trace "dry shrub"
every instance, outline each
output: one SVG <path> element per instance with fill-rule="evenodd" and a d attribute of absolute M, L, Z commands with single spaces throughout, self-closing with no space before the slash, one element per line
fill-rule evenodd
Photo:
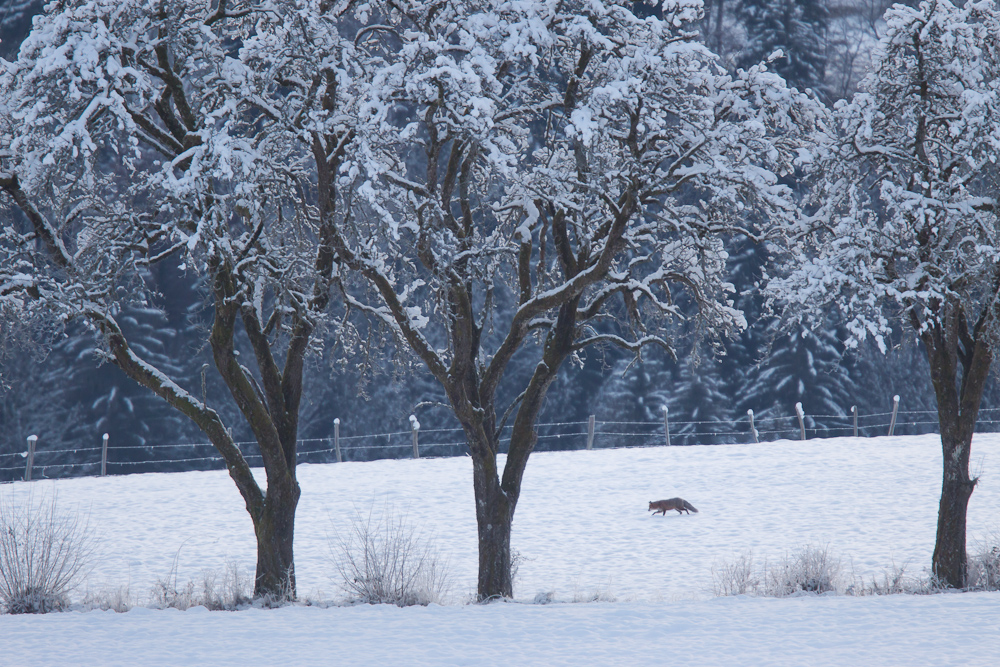
<path fill-rule="evenodd" d="M 366 518 L 359 514 L 353 518 L 350 530 L 345 534 L 337 533 L 332 540 L 332 554 L 340 579 L 340 585 L 350 602 L 376 604 L 387 603 L 399 606 L 424 605 L 441 602 L 447 593 L 448 579 L 445 567 L 428 541 L 418 536 L 402 517 L 395 516 L 391 508 L 387 506 L 378 517 L 370 510 Z"/>
<path fill-rule="evenodd" d="M 979 542 L 975 551 L 968 556 L 967 574 L 967 589 L 978 591 L 995 591 L 1000 590 L 1000 534 L 995 534 Z"/>
<path fill-rule="evenodd" d="M 82 581 L 92 568 L 96 543 L 86 519 L 81 521 L 77 515 L 62 514 L 58 510 L 55 495 L 48 501 L 34 502 L 30 496 L 22 504 L 0 498 L 0 608 L 11 614 L 52 612 L 67 609 L 69 602 L 69 595 Z"/>
<path fill-rule="evenodd" d="M 760 591 L 761 580 L 754 570 L 752 549 L 740 553 L 734 562 L 720 562 L 712 567 L 713 587 L 715 596 L 755 595 Z"/>
<path fill-rule="evenodd" d="M 765 594 L 774 597 L 786 597 L 800 592 L 820 594 L 830 592 L 836 592 L 840 573 L 840 560 L 831 559 L 827 548 L 817 548 L 808 546 L 789 557 L 787 555 L 778 565 L 767 569 L 765 580 Z"/>
<path fill-rule="evenodd" d="M 889 568 L 883 570 L 881 576 L 872 576 L 868 583 L 859 578 L 846 589 L 846 594 L 856 596 L 873 596 L 904 594 L 928 594 L 940 592 L 940 588 L 934 586 L 933 579 L 929 579 L 910 576 L 907 572 L 908 564 L 896 565 L 894 561 Z"/>
<path fill-rule="evenodd" d="M 86 610 L 100 609 L 105 611 L 112 610 L 118 613 L 125 613 L 137 605 L 131 594 L 130 585 L 123 585 L 112 589 L 103 589 L 96 591 L 87 591 L 82 602 L 82 607 Z"/>
<path fill-rule="evenodd" d="M 774 566 L 765 562 L 759 569 L 755 566 L 752 552 L 748 550 L 741 553 L 734 562 L 717 563 L 712 569 L 714 593 L 720 596 L 743 595 L 761 595 L 775 597 L 785 597 L 801 593 L 818 593 L 837 592 L 840 578 L 840 560 L 831 558 L 827 548 L 816 548 L 808 546 L 798 552 L 786 557 Z"/>

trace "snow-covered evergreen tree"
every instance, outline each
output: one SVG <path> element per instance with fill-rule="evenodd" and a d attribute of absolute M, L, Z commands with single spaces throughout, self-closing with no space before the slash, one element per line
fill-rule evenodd
<path fill-rule="evenodd" d="M 747 42 L 737 62 L 738 67 L 747 67 L 767 59 L 779 49 L 783 56 L 772 62 L 771 67 L 791 85 L 802 89 L 809 88 L 822 93 L 825 82 L 826 48 L 825 34 L 829 16 L 824 0 L 741 0 L 737 14 L 747 34 Z"/>
<path fill-rule="evenodd" d="M 769 348 L 767 335 L 768 319 L 764 319 L 764 299 L 760 291 L 761 283 L 768 260 L 767 245 L 744 236 L 729 239 L 727 245 L 729 274 L 736 293 L 734 303 L 744 314 L 748 326 L 737 335 L 725 342 L 725 355 L 719 359 L 725 384 L 725 391 L 734 407 L 738 401 L 739 391 L 747 382 L 747 376 L 755 365 L 759 363 Z"/>
<path fill-rule="evenodd" d="M 680 359 L 666 404 L 669 409 L 670 421 L 677 424 L 670 429 L 679 436 L 671 441 L 676 444 L 711 444 L 735 441 L 735 436 L 729 435 L 734 432 L 734 404 L 731 396 L 727 393 L 720 362 L 710 355 L 697 355 L 689 354 Z"/>
<path fill-rule="evenodd" d="M 30 435 L 38 435 L 40 448 L 48 450 L 65 450 L 77 447 L 81 410 L 71 404 L 68 395 L 72 388 L 62 377 L 53 382 L 46 361 L 50 354 L 52 341 L 60 332 L 51 328 L 51 323 L 34 320 L 24 312 L 4 304 L 0 309 L 0 481 L 10 481 L 23 478 L 25 460 L 20 456 L 26 451 L 26 438 Z M 50 458 L 48 462 L 62 464 L 70 462 L 69 457 L 61 456 L 54 460 Z"/>
<path fill-rule="evenodd" d="M 675 389 L 675 378 L 676 364 L 664 355 L 647 353 L 639 363 L 633 357 L 619 357 L 607 373 L 594 402 L 594 413 L 598 421 L 612 422 L 600 430 L 612 433 L 625 433 L 633 435 L 618 435 L 600 436 L 600 446 L 630 446 L 654 444 L 662 444 L 663 437 L 661 425 L 663 419 L 662 408 L 669 405 L 670 397 Z"/>
<path fill-rule="evenodd" d="M 804 422 L 807 429 L 816 429 L 810 436 L 826 437 L 845 434 L 849 423 L 850 407 L 858 402 L 858 394 L 849 371 L 843 362 L 844 344 L 837 338 L 832 321 L 828 318 L 817 328 L 801 328 L 789 333 L 781 332 L 775 319 L 770 324 L 770 336 L 776 336 L 775 346 L 761 362 L 752 366 L 743 385 L 737 390 L 738 411 L 741 415 L 751 408 L 759 420 L 780 420 L 757 428 L 762 431 L 775 430 L 783 432 L 766 438 L 771 439 L 778 435 L 787 438 L 787 432 L 797 431 L 795 404 L 801 403 L 805 417 Z"/>

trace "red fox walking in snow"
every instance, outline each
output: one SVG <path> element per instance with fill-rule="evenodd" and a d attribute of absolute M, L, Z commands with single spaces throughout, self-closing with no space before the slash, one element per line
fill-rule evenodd
<path fill-rule="evenodd" d="M 699 513 L 696 508 L 684 499 L 678 497 L 669 499 L 649 502 L 649 510 L 655 510 L 654 514 L 661 512 L 665 516 L 667 510 L 676 510 L 679 514 L 685 512 L 689 513 L 692 512 Z"/>

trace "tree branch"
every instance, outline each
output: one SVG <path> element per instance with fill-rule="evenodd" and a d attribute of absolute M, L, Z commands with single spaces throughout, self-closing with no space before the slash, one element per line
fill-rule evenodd
<path fill-rule="evenodd" d="M 264 507 L 264 494 L 254 479 L 250 467 L 216 412 L 206 406 L 154 367 L 136 355 L 113 317 L 94 308 L 87 308 L 84 313 L 105 333 L 116 366 L 135 381 L 151 390 L 193 421 L 208 437 L 223 458 L 230 474 L 246 503 L 247 510 L 255 520 L 262 515 Z"/>

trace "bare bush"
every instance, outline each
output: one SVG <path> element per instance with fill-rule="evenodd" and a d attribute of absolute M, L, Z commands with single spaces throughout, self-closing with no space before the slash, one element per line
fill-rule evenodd
<path fill-rule="evenodd" d="M 195 601 L 194 582 L 189 580 L 186 585 L 178 588 L 175 580 L 168 579 L 158 578 L 151 591 L 151 607 L 158 609 L 174 608 L 182 611 L 197 605 Z"/>
<path fill-rule="evenodd" d="M 840 571 L 840 560 L 831 558 L 826 547 L 818 548 L 808 546 L 789 557 L 787 555 L 777 566 L 766 568 L 765 587 L 765 594 L 774 597 L 784 597 L 801 592 L 816 593 L 836 592 Z"/>
<path fill-rule="evenodd" d="M 881 580 L 873 576 L 870 585 L 868 589 L 872 595 L 889 595 L 913 592 L 920 587 L 919 581 L 906 576 L 906 564 L 896 567 L 894 563 L 890 570 L 884 570 L 882 575 Z"/>
<path fill-rule="evenodd" d="M 555 591 L 539 591 L 533 599 L 533 604 L 538 604 L 542 605 L 549 604 L 556 602 Z"/>
<path fill-rule="evenodd" d="M 348 533 L 335 535 L 332 547 L 334 560 L 341 579 L 340 584 L 350 601 L 371 604 L 388 603 L 400 606 L 423 605 L 441 602 L 447 593 L 448 579 L 445 567 L 428 541 L 419 537 L 403 518 L 394 515 L 388 506 L 377 518 L 371 510 L 367 517 L 356 516 Z"/>
<path fill-rule="evenodd" d="M 840 560 L 831 557 L 827 548 L 807 547 L 791 556 L 787 556 L 775 566 L 766 562 L 760 567 L 755 566 L 751 550 L 743 551 L 734 562 L 719 562 L 712 569 L 714 595 L 727 596 L 746 594 L 779 597 L 785 597 L 799 593 L 817 593 L 840 592 L 854 596 L 876 596 L 901 594 L 926 595 L 955 590 L 928 572 L 921 576 L 909 575 L 907 563 L 895 564 L 866 580 L 862 577 L 842 576 Z M 995 535 L 979 543 L 977 552 L 969 554 L 966 591 L 1000 591 L 1000 535 Z"/>
<path fill-rule="evenodd" d="M 752 550 L 748 549 L 741 553 L 733 563 L 720 562 L 712 566 L 713 588 L 715 596 L 755 595 L 760 591 L 761 581 L 754 569 Z"/>
<path fill-rule="evenodd" d="M 220 578 L 214 573 L 206 573 L 203 580 L 203 594 L 201 604 L 211 610 L 234 610 L 251 605 L 254 581 L 252 573 L 233 561 L 228 561 L 226 569 Z M 284 600 L 290 599 L 285 596 Z"/>
<path fill-rule="evenodd" d="M 66 609 L 69 603 L 69 594 L 80 584 L 92 567 L 96 543 L 86 520 L 81 521 L 77 515 L 65 515 L 58 512 L 55 495 L 49 502 L 34 503 L 30 495 L 22 505 L 0 497 L 0 607 L 9 614 L 44 613 Z"/>
<path fill-rule="evenodd" d="M 968 560 L 967 589 L 978 591 L 993 591 L 1000 590 L 1000 533 L 980 542 L 977 551 L 969 556 Z"/>
<path fill-rule="evenodd" d="M 840 581 L 841 560 L 831 558 L 827 548 L 816 548 L 808 546 L 791 556 L 787 556 L 774 566 L 766 562 L 759 568 L 755 566 L 752 551 L 748 550 L 741 553 L 734 562 L 720 562 L 712 567 L 714 593 L 719 596 L 727 596 L 744 594 L 777 597 L 785 597 L 799 593 L 818 593 L 837 592 Z"/>

